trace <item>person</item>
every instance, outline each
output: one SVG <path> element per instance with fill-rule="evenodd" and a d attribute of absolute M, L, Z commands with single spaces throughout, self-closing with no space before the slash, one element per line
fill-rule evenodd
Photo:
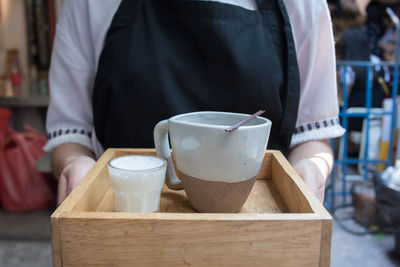
<path fill-rule="evenodd" d="M 381 51 L 378 45 L 379 40 L 383 35 L 386 27 L 385 22 L 386 13 L 384 5 L 379 2 L 375 1 L 371 1 L 366 8 L 367 17 L 365 25 L 366 27 L 369 43 L 369 49 L 370 53 L 378 57 L 382 58 Z"/>
<path fill-rule="evenodd" d="M 272 126 L 268 148 L 281 150 L 312 191 L 323 201 L 325 183 L 333 164 L 333 158 L 328 139 L 341 136 L 345 130 L 339 125 L 336 85 L 336 70 L 331 20 L 326 1 L 314 0 L 204 0 L 192 1 L 170 0 L 159 1 L 155 0 L 110 0 L 99 3 L 95 0 L 76 1 L 66 0 L 57 26 L 49 78 L 51 96 L 47 117 L 48 142 L 44 149 L 52 154 L 52 167 L 54 175 L 59 179 L 59 204 L 65 198 L 94 164 L 96 159 L 109 147 L 154 147 L 152 131 L 157 122 L 177 114 L 202 110 L 227 111 L 251 114 L 260 109 L 267 109 L 264 115 L 272 121 Z"/>

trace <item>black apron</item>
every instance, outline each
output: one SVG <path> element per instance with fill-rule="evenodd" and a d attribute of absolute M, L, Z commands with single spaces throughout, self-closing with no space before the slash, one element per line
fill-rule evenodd
<path fill-rule="evenodd" d="M 246 113 L 251 114 L 261 109 L 266 109 L 265 117 L 273 121 L 268 148 L 281 150 L 286 155 L 297 118 L 299 95 L 299 76 L 295 48 L 290 23 L 283 0 L 257 0 L 258 10 L 252 11 L 233 5 L 217 2 L 189 0 L 123 0 L 114 16 L 106 37 L 104 47 L 100 57 L 93 93 L 93 107 L 95 131 L 98 139 L 104 148 L 115 147 L 129 147 L 133 148 L 154 147 L 153 136 L 153 129 L 157 122 L 178 114 L 196 111 L 221 111 Z"/>

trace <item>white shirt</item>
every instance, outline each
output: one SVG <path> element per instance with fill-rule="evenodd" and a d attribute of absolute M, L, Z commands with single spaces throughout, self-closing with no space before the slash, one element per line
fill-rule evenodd
<path fill-rule="evenodd" d="M 109 0 L 105 1 L 91 0 L 65 0 L 62 12 L 57 25 L 49 75 L 50 97 L 50 104 L 48 109 L 46 125 L 49 139 L 44 149 L 49 152 L 61 144 L 71 142 L 81 144 L 94 152 L 99 157 L 104 151 L 96 137 L 93 123 L 92 100 L 93 85 L 99 59 L 103 46 L 106 34 L 113 17 L 119 6 L 121 0 Z M 333 36 L 330 16 L 326 1 L 318 0 L 284 0 L 291 24 L 296 48 L 301 83 L 298 115 L 296 125 L 296 131 L 292 137 L 291 146 L 310 140 L 319 140 L 338 137 L 344 134 L 344 129 L 339 125 L 336 76 L 336 67 Z M 252 10 L 257 10 L 256 0 L 210 0 L 236 5 Z"/>

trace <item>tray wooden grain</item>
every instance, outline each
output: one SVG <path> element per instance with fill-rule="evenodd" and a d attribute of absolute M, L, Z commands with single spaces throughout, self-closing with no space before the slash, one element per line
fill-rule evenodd
<path fill-rule="evenodd" d="M 154 149 L 108 149 L 76 188 L 51 216 L 53 266 L 187 266 L 191 265 L 200 266 L 267 266 L 330 266 L 332 218 L 319 202 L 279 151 L 267 151 L 253 190 L 240 213 L 226 214 L 196 213 L 191 207 L 183 191 L 175 191 L 163 188 L 159 212 L 147 214 L 115 212 L 113 193 L 108 177 L 107 162 L 114 157 L 131 154 L 155 155 Z"/>

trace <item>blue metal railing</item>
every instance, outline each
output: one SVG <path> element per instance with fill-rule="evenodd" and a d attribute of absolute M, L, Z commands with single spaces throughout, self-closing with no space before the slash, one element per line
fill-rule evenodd
<path fill-rule="evenodd" d="M 364 118 L 366 125 L 365 149 L 363 154 L 363 158 L 348 158 L 348 131 L 342 138 L 342 149 L 338 152 L 341 153 L 335 161 L 335 165 L 330 178 L 330 183 L 327 187 L 327 192 L 325 206 L 334 213 L 336 207 L 348 204 L 347 201 L 349 193 L 348 186 L 348 170 L 347 165 L 363 164 L 363 180 L 369 180 L 369 165 L 374 164 L 379 164 L 392 165 L 393 152 L 392 148 L 394 143 L 393 136 L 393 131 L 395 127 L 396 120 L 395 116 L 396 112 L 396 99 L 398 92 L 399 58 L 400 26 L 399 19 L 390 8 L 387 8 L 387 12 L 396 28 L 395 61 L 375 63 L 368 61 L 338 61 L 337 66 L 343 68 L 343 73 L 341 82 L 342 86 L 343 105 L 339 114 L 343 126 L 347 131 L 348 127 L 348 118 L 356 118 L 354 117 Z M 392 72 L 393 80 L 392 84 L 391 97 L 393 105 L 390 112 L 385 111 L 377 112 L 373 110 L 372 105 L 373 73 L 376 66 L 382 67 L 386 66 L 392 68 Z M 386 160 L 376 159 L 370 159 L 368 152 L 370 138 L 369 133 L 371 117 L 382 117 L 385 116 L 391 116 L 391 129 L 390 133 L 388 154 Z M 365 112 L 348 112 L 348 94 L 347 90 L 348 82 L 346 78 L 349 67 L 361 67 L 366 68 L 367 72 L 366 79 L 366 87 Z M 340 166 L 340 173 L 341 179 L 337 179 L 336 169 Z M 338 196 L 342 198 L 338 206 L 335 201 Z M 341 181 L 341 190 L 337 190 L 337 183 Z"/>

